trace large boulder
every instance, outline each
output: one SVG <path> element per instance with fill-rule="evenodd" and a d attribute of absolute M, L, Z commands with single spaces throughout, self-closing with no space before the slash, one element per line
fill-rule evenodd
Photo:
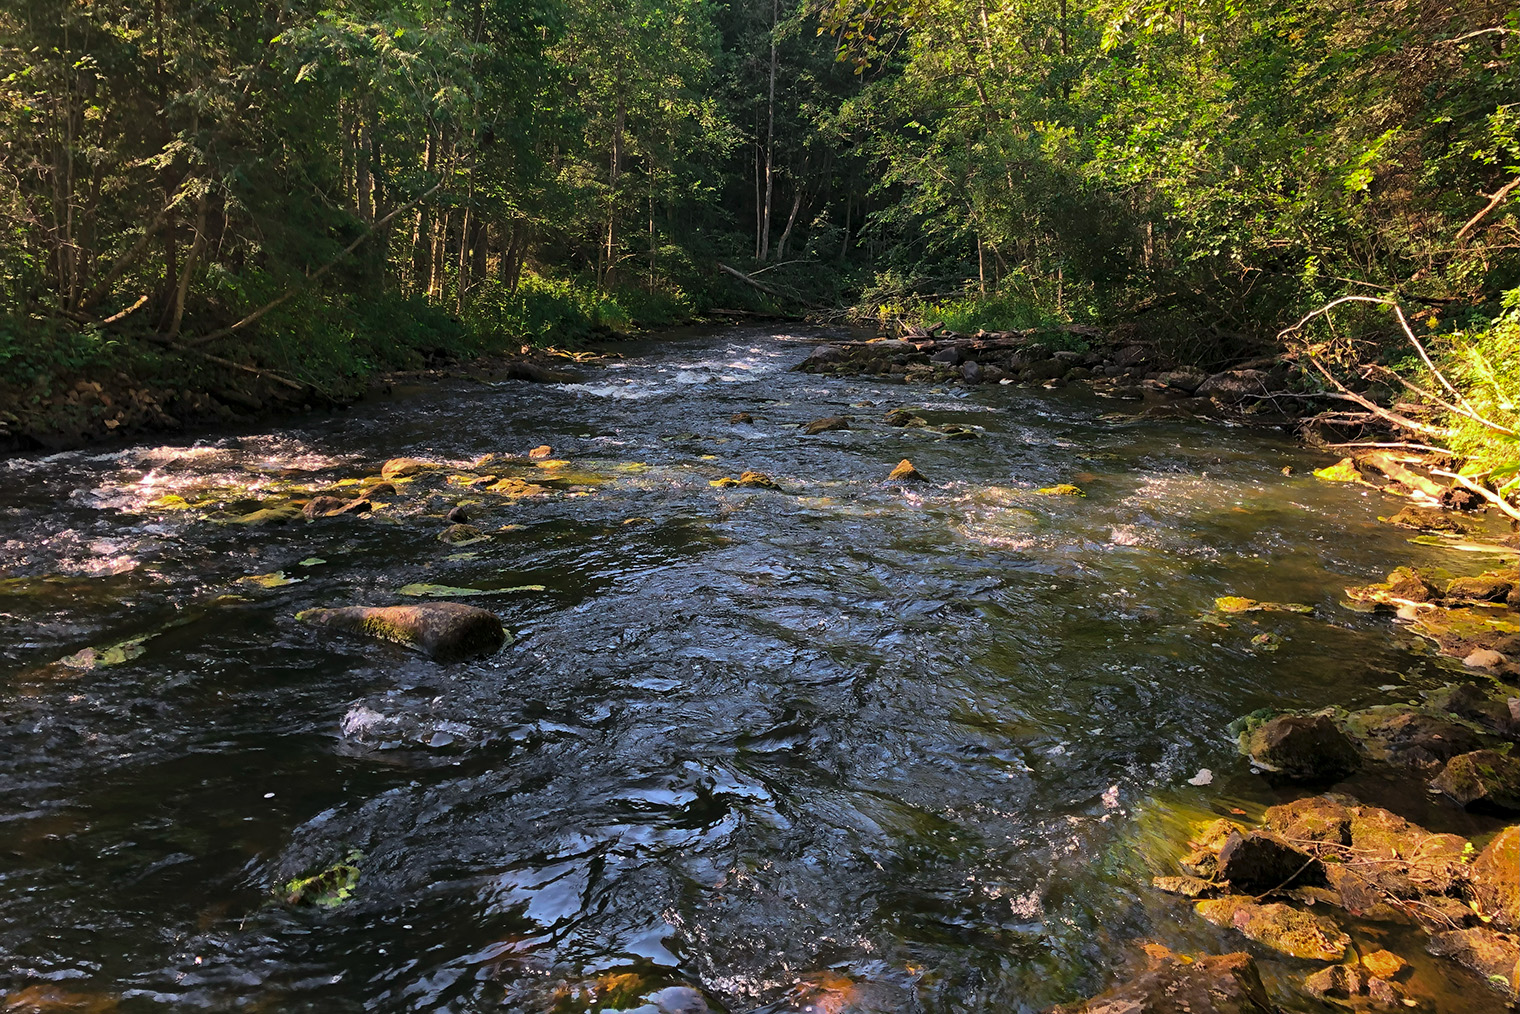
<path fill-rule="evenodd" d="M 1198 397 L 1207 397 L 1222 404 L 1237 404 L 1252 398 L 1260 398 L 1270 393 L 1269 376 L 1263 371 L 1250 369 L 1221 372 L 1209 377 L 1196 387 L 1195 392 Z"/>
<path fill-rule="evenodd" d="M 1323 875 L 1318 859 L 1305 853 L 1274 834 L 1260 831 L 1253 831 L 1246 834 L 1232 833 L 1218 853 L 1218 875 L 1240 891 L 1257 894 L 1322 880 Z"/>
<path fill-rule="evenodd" d="M 1148 967 L 1135 977 L 1099 995 L 1078 1003 L 1056 1007 L 1050 1014 L 1274 1014 L 1278 1010 L 1269 999 L 1253 959 L 1245 952 L 1184 958 L 1156 945 L 1147 948 L 1150 958 Z"/>
<path fill-rule="evenodd" d="M 1346 727 L 1374 759 L 1417 769 L 1434 769 L 1456 755 L 1479 749 L 1483 745 L 1477 733 L 1467 726 L 1438 715 L 1430 714 L 1408 705 L 1397 704 L 1377 706 L 1352 713 L 1346 719 Z"/>
<path fill-rule="evenodd" d="M 506 643 L 508 636 L 498 617 L 487 610 L 458 603 L 438 602 L 412 605 L 380 607 L 355 606 L 304 610 L 296 616 L 299 621 L 331 629 L 409 645 L 440 661 L 454 661 L 493 653 Z"/>
<path fill-rule="evenodd" d="M 1327 715 L 1280 715 L 1242 733 L 1240 746 L 1256 766 L 1295 781 L 1314 783 L 1329 783 L 1341 780 L 1359 768 L 1361 759 L 1354 745 Z"/>
<path fill-rule="evenodd" d="M 1501 831 L 1479 855 L 1472 865 L 1469 876 L 1469 888 L 1483 915 L 1491 919 L 1494 925 L 1512 930 L 1520 929 L 1520 826 L 1510 826 Z"/>
<path fill-rule="evenodd" d="M 1433 708 L 1466 720 L 1488 732 L 1512 740 L 1520 741 L 1520 698 L 1494 695 L 1472 684 L 1458 684 L 1445 687 L 1431 694 L 1429 700 Z"/>

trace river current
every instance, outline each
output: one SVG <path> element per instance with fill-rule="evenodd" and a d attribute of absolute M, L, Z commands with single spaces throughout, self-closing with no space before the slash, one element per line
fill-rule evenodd
<path fill-rule="evenodd" d="M 1399 509 L 1392 497 L 1310 476 L 1325 461 L 1281 434 L 1149 415 L 1081 389 L 933 388 L 792 372 L 826 332 L 745 328 L 620 347 L 574 385 L 446 380 L 260 431 L 5 460 L 0 473 L 0 995 L 49 983 L 107 1011 L 582 1011 L 610 1003 L 618 983 L 695 987 L 727 1011 L 1036 1011 L 1101 990 L 1134 961 L 1141 939 L 1219 952 L 1248 946 L 1147 885 L 1188 820 L 1246 812 L 1286 799 L 1247 768 L 1225 726 L 1251 710 L 1410 701 L 1460 670 L 1381 618 L 1343 609 L 1340 591 L 1408 562 L 1474 574 L 1493 560 L 1419 545 L 1377 518 Z M 566 465 L 552 495 L 509 500 L 462 485 L 364 516 L 258 527 L 217 522 L 289 491 L 374 475 L 391 456 L 427 457 L 455 467 L 548 443 Z M 312 605 L 388 604 L 417 582 L 465 588 L 504 619 L 517 640 L 491 659 L 445 665 L 390 645 L 334 637 L 293 620 Z M 1366 778 L 1348 789 L 1437 829 L 1475 835 L 1499 826 Z M 292 877 L 351 857 L 362 873 L 350 899 L 332 909 L 283 904 Z M 1500 1009 L 1463 971 L 1420 966 L 1465 1012 Z M 1313 605 L 1314 613 L 1210 617 L 1222 595 Z M 463 502 L 489 540 L 459 547 L 438 541 L 450 503 Z M 977 433 L 967 440 L 879 421 L 897 406 Z M 1261 956 L 1269 984 L 1289 983 L 1314 966 Z M 852 416 L 851 429 L 804 436 L 798 424 L 827 415 Z M 767 473 L 779 490 L 712 485 L 746 469 Z M 928 482 L 884 481 L 908 457 Z M 1065 482 L 1085 496 L 1036 493 Z"/>

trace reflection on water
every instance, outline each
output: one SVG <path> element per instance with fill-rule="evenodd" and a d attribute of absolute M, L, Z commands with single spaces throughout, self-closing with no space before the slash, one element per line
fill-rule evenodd
<path fill-rule="evenodd" d="M 1224 725 L 1255 707 L 1385 703 L 1442 683 L 1450 668 L 1378 619 L 1339 609 L 1339 590 L 1407 561 L 1477 572 L 1487 560 L 1443 555 L 1376 521 L 1391 506 L 1376 494 L 1279 474 L 1317 464 L 1285 438 L 1189 421 L 1127 421 L 1082 391 L 934 390 L 788 373 L 811 344 L 744 329 L 645 349 L 587 370 L 585 385 L 449 384 L 260 435 L 9 460 L 0 512 L 0 919 L 0 993 L 48 981 L 75 993 L 119 996 L 121 1010 L 443 1011 L 587 1009 L 658 994 L 664 1011 L 706 997 L 733 1010 L 1030 1011 L 1101 988 L 1144 936 L 1191 948 L 1236 949 L 1241 943 L 1144 886 L 1163 846 L 1152 816 L 1256 810 L 1277 800 L 1236 758 Z M 482 590 L 519 639 L 495 659 L 444 667 L 385 645 L 328 639 L 292 620 L 311 605 L 388 603 L 415 582 Z M 348 489 L 402 454 L 445 463 L 438 481 L 405 484 L 371 516 L 250 526 L 236 520 L 309 489 Z M 273 904 L 283 883 L 362 852 L 354 900 L 330 911 Z M 1314 604 L 1315 614 L 1256 613 L 1220 627 L 1201 618 L 1223 594 Z M 876 422 L 899 404 L 939 423 L 978 427 L 974 441 Z M 486 471 L 548 483 L 547 496 L 497 496 L 474 481 Z M 459 502 L 489 539 L 460 548 L 436 540 Z M 1469 834 L 1495 825 L 1436 807 L 1419 818 Z M 770 474 L 780 491 L 711 485 L 747 469 Z M 803 437 L 797 425 L 823 415 L 851 415 L 851 429 Z M 908 489 L 883 479 L 906 456 L 931 480 Z M 503 458 L 546 442 L 561 471 Z M 84 668 L 57 660 L 129 642 Z M 1035 495 L 1054 483 L 1079 484 L 1085 497 Z M 1268 978 L 1285 983 L 1303 970 L 1267 961 Z M 1282 638 L 1272 653 L 1251 644 L 1260 632 Z"/>

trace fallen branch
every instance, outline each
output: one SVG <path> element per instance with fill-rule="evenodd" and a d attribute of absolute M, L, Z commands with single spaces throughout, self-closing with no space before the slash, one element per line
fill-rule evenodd
<path fill-rule="evenodd" d="M 1454 238 L 1459 243 L 1463 242 L 1490 213 L 1508 198 L 1510 194 L 1520 185 L 1520 177 L 1517 177 L 1491 195 L 1489 203 L 1472 217 L 1457 233 Z"/>
<path fill-rule="evenodd" d="M 272 380 L 287 387 L 304 393 L 318 390 L 312 385 L 292 380 L 274 372 L 238 363 L 200 350 L 183 348 L 176 346 L 177 350 L 191 353 L 216 364 L 243 371 Z"/>
<path fill-rule="evenodd" d="M 816 308 L 816 304 L 811 303 L 795 295 L 785 293 L 757 281 L 749 275 L 721 262 L 717 262 L 717 267 L 723 272 L 732 276 L 762 292 L 780 299 L 790 300 L 812 308 Z"/>
<path fill-rule="evenodd" d="M 1496 493 L 1464 476 L 1454 472 L 1431 468 L 1432 474 L 1451 479 L 1470 491 L 1479 495 L 1494 505 L 1503 513 L 1515 520 L 1520 522 L 1520 509 L 1508 502 Z"/>

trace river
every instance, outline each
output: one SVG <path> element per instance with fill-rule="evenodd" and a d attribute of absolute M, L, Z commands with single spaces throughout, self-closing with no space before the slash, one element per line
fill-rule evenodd
<path fill-rule="evenodd" d="M 1192 419 L 1146 418 L 1082 389 L 930 388 L 791 372 L 826 332 L 751 327 L 621 347 L 573 386 L 449 380 L 403 388 L 340 412 L 227 435 L 8 459 L 0 474 L 0 994 L 44 981 L 123 1012 L 213 1010 L 332 1012 L 587 1010 L 583 984 L 631 971 L 646 984 L 693 984 L 730 1011 L 834 1011 L 1031 1012 L 1103 989 L 1149 938 L 1196 950 L 1239 950 L 1245 942 L 1148 887 L 1185 822 L 1289 799 L 1246 768 L 1225 726 L 1252 709 L 1403 701 L 1448 681 L 1454 667 L 1381 618 L 1342 609 L 1340 591 L 1404 563 L 1482 569 L 1377 520 L 1399 508 L 1389 496 L 1309 476 L 1324 461 L 1286 436 Z M 564 462 L 552 495 L 509 500 L 463 486 L 364 516 L 258 527 L 215 522 L 287 491 L 372 475 L 394 455 L 468 463 L 544 444 Z M 486 661 L 443 665 L 389 645 L 332 637 L 292 619 L 312 605 L 392 603 L 413 582 L 468 588 L 505 619 L 517 642 Z M 280 903 L 287 880 L 353 854 L 362 875 L 350 901 L 329 910 Z M 1348 789 L 1438 829 L 1473 834 L 1499 827 L 1366 776 Z M 1314 614 L 1269 613 L 1218 625 L 1206 615 L 1221 595 L 1312 604 Z M 1503 1006 L 1455 966 L 1420 969 L 1473 1013 Z M 437 541 L 448 505 L 462 499 L 489 540 L 462 547 Z M 877 421 L 897 405 L 977 433 L 966 441 Z M 803 436 L 797 425 L 823 415 L 852 415 L 852 429 Z M 769 474 L 780 490 L 712 486 L 747 469 Z M 910 486 L 883 480 L 903 457 L 930 481 Z M 1270 985 L 1314 967 L 1263 959 Z M 1057 482 L 1077 484 L 1086 496 L 1035 494 Z M 94 668 L 56 662 L 94 645 Z"/>

